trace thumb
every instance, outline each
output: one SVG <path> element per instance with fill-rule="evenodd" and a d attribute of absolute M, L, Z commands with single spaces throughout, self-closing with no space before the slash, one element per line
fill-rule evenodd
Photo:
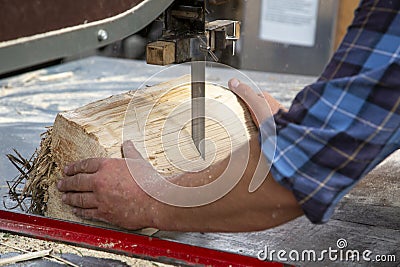
<path fill-rule="evenodd" d="M 143 185 L 149 177 L 159 177 L 150 162 L 145 160 L 136 148 L 131 140 L 123 141 L 122 148 L 123 156 L 125 160 L 130 173 L 134 179 L 137 184 L 140 180 L 141 189 Z"/>
<path fill-rule="evenodd" d="M 251 114 L 253 120 L 257 127 L 265 120 L 267 116 L 270 112 L 269 111 L 268 103 L 263 95 L 257 94 L 252 88 L 245 84 L 234 78 L 229 81 L 228 85 L 231 91 L 236 94 L 239 98 L 243 100 Z"/>
<path fill-rule="evenodd" d="M 122 150 L 123 156 L 124 158 L 139 159 L 143 159 L 143 158 L 139 152 L 136 148 L 131 140 L 126 140 L 128 141 L 124 141 L 122 145 Z"/>

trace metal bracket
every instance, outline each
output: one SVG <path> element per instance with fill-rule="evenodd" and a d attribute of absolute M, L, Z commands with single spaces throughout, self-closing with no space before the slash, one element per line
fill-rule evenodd
<path fill-rule="evenodd" d="M 216 62 L 220 61 L 214 52 L 224 50 L 229 46 L 232 45 L 232 54 L 235 55 L 236 43 L 240 38 L 240 22 L 231 20 L 216 20 L 211 22 L 207 22 L 204 35 L 167 35 L 162 38 L 162 40 L 150 43 L 147 46 L 146 60 L 148 64 L 162 65 L 166 65 L 174 63 L 181 63 L 190 61 L 197 57 L 200 52 L 209 54 L 212 59 Z"/>
<path fill-rule="evenodd" d="M 211 51 L 225 50 L 227 46 L 232 45 L 233 47 L 232 55 L 235 55 L 236 45 L 236 41 L 240 40 L 240 22 L 231 20 L 217 20 L 210 22 L 206 23 L 206 32 L 209 46 Z"/>

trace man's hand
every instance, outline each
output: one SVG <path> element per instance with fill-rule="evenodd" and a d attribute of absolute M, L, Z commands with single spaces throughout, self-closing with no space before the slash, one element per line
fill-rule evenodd
<path fill-rule="evenodd" d="M 252 118 L 257 127 L 258 127 L 267 119 L 269 115 L 273 115 L 279 111 L 279 109 L 283 109 L 283 106 L 275 99 L 271 95 L 264 91 L 260 93 L 255 92 L 252 88 L 245 84 L 234 78 L 229 81 L 229 89 L 233 92 L 243 100 L 247 106 L 252 116 Z"/>
<path fill-rule="evenodd" d="M 58 182 L 57 186 L 60 191 L 65 193 L 62 196 L 63 202 L 74 207 L 74 213 L 78 216 L 88 219 L 103 221 L 129 229 L 136 229 L 154 226 L 152 220 L 152 205 L 156 201 L 144 193 L 136 183 L 130 173 L 126 161 L 133 161 L 130 163 L 141 165 L 141 175 L 150 175 L 155 171 L 149 163 L 143 159 L 133 146 L 132 142 L 125 142 L 123 151 L 128 152 L 130 159 L 107 159 L 103 158 L 93 159 L 89 159 L 73 163 L 69 165 L 65 168 L 65 178 Z"/>
<path fill-rule="evenodd" d="M 257 137 L 249 140 L 250 150 L 250 157 L 242 178 L 236 186 L 226 195 L 222 198 L 209 204 L 197 207 L 187 208 L 173 206 L 162 203 L 148 196 L 137 184 L 132 176 L 145 178 L 154 177 L 157 173 L 150 164 L 142 158 L 131 142 L 124 143 L 124 151 L 126 159 L 90 159 L 70 164 L 65 170 L 66 177 L 58 184 L 59 191 L 64 192 L 63 199 L 65 203 L 73 206 L 76 214 L 84 218 L 104 221 L 128 229 L 134 229 L 149 227 L 172 231 L 198 231 L 205 232 L 226 231 L 230 232 L 263 230 L 282 224 L 301 215 L 302 211 L 292 193 L 280 185 L 267 173 L 257 174 L 268 176 L 259 188 L 253 192 L 249 192 L 249 185 L 257 167 L 261 151 Z M 270 115 L 275 113 L 282 106 L 269 95 L 259 96 L 246 85 L 231 79 L 228 87 L 246 102 L 257 126 Z M 211 182 L 207 177 L 217 177 L 223 173 L 229 159 L 212 165 L 203 171 L 195 173 L 186 173 L 174 177 L 172 183 L 190 187 L 203 185 Z M 243 162 L 232 163 L 240 166 Z M 266 99 L 269 104 L 271 112 L 266 104 Z"/>

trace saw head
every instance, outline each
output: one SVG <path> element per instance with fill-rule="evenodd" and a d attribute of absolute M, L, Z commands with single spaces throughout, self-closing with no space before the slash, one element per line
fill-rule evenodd
<path fill-rule="evenodd" d="M 209 1 L 201 0 L 177 0 L 165 11 L 162 18 L 163 22 L 163 33 L 160 39 L 147 45 L 146 54 L 146 60 L 148 64 L 163 65 L 167 65 L 175 63 L 182 63 L 191 61 L 191 98 L 192 112 L 191 129 L 193 141 L 202 158 L 205 159 L 205 76 L 206 62 L 208 58 L 215 62 L 219 60 L 215 53 L 217 51 L 221 52 L 231 46 L 234 54 L 236 41 L 240 38 L 240 24 L 238 21 L 226 20 L 218 20 L 210 22 L 207 19 L 208 10 L 207 5 Z"/>

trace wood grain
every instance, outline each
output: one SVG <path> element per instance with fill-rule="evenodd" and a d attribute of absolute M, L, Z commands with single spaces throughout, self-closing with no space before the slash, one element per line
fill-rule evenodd
<path fill-rule="evenodd" d="M 69 162 L 95 157 L 122 158 L 121 145 L 124 140 L 132 140 L 142 156 L 150 162 L 157 171 L 167 177 L 184 172 L 186 168 L 199 169 L 203 168 L 202 161 L 198 160 L 200 156 L 191 138 L 190 107 L 190 76 L 180 78 L 138 91 L 132 91 L 95 102 L 74 110 L 58 114 L 53 127 L 51 145 L 52 157 L 58 167 L 53 175 L 53 183 L 49 189 L 49 199 L 47 205 L 47 216 L 63 219 L 89 223 L 78 218 L 71 212 L 71 208 L 61 202 L 61 195 L 55 187 L 55 182 L 62 178 L 62 169 Z M 209 165 L 228 157 L 231 152 L 257 134 L 249 112 L 233 93 L 226 89 L 212 84 L 207 84 L 206 91 L 206 97 L 214 101 L 206 102 L 206 108 L 210 113 L 219 114 L 220 121 L 213 118 L 206 119 L 206 138 L 212 141 L 214 145 L 206 146 L 206 161 Z M 229 141 L 232 134 L 240 142 L 233 143 Z M 227 128 L 234 129 L 234 132 L 228 132 Z M 227 106 L 230 112 L 226 112 Z"/>

